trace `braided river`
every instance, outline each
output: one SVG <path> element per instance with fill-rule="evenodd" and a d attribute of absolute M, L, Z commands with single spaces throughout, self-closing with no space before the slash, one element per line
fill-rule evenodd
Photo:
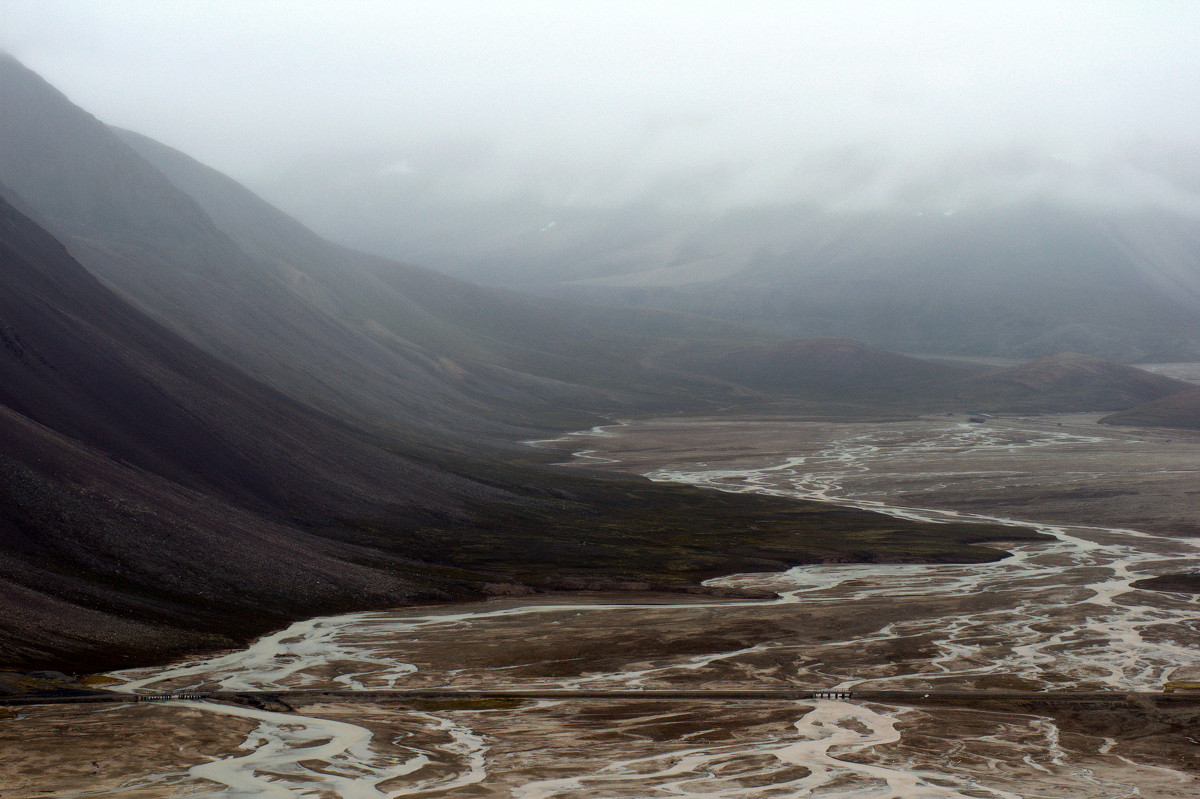
<path fill-rule="evenodd" d="M 664 481 L 833 502 L 914 519 L 1011 521 L 1033 525 L 1054 539 L 1005 547 L 1012 556 L 987 564 L 828 564 L 720 578 L 714 584 L 775 591 L 779 599 L 720 601 L 688 595 L 622 593 L 508 597 L 483 602 L 308 619 L 260 639 L 244 650 L 111 675 L 121 691 L 419 688 L 423 687 L 684 689 L 797 687 L 850 691 L 856 688 L 1160 691 L 1168 682 L 1200 679 L 1200 608 L 1194 594 L 1134 589 L 1136 579 L 1200 568 L 1200 533 L 1191 503 L 1199 493 L 1200 435 L 1106 428 L 1087 416 L 986 419 L 939 417 L 892 422 L 761 421 L 717 416 L 618 422 L 535 445 L 560 448 L 573 464 L 631 471 Z M 586 797 L 849 798 L 1194 797 L 1200 794 L 1200 710 L 1127 700 L 1085 709 L 1030 705 L 896 706 L 837 699 L 742 701 L 602 699 L 320 703 L 256 707 L 209 702 L 162 702 L 96 707 L 23 707 L 1 722 L 0 796 L 458 797 L 579 798 Z"/>

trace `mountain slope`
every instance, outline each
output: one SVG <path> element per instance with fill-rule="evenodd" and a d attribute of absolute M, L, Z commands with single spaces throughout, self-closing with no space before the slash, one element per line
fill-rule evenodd
<path fill-rule="evenodd" d="M 919 413 L 941 410 L 1041 413 L 1123 410 L 1194 388 L 1192 384 L 1084 355 L 1065 353 L 1002 368 L 988 368 L 977 363 L 941 361 L 917 358 L 875 349 L 849 339 L 803 339 L 746 344 L 708 343 L 686 344 L 656 355 L 653 362 L 661 368 L 722 380 L 769 398 L 845 404 Z"/>
<path fill-rule="evenodd" d="M 1121 410 L 1194 389 L 1192 384 L 1132 367 L 1108 362 L 1088 356 L 1067 353 L 962 378 L 946 386 L 947 395 L 978 409 L 1032 412 Z"/>
<path fill-rule="evenodd" d="M 0 105 L 20 111 L 0 116 L 0 173 L 27 213 L 65 242 L 79 261 L 110 288 L 204 349 L 233 362 L 286 393 L 344 415 L 384 425 L 396 418 L 421 419 L 428 430 L 493 432 L 514 429 L 503 417 L 525 424 L 533 414 L 489 401 L 493 393 L 503 397 L 519 394 L 535 405 L 562 397 L 579 405 L 599 399 L 551 378 L 538 377 L 496 365 L 454 362 L 451 351 L 440 351 L 394 335 L 368 336 L 369 319 L 360 324 L 329 312 L 321 293 L 329 290 L 313 279 L 297 282 L 298 265 L 251 257 L 215 225 L 202 208 L 110 131 L 12 58 L 0 58 Z M 354 283 L 355 270 L 342 263 L 330 263 L 328 269 Z M 411 302 L 394 309 L 398 317 L 421 315 Z M 372 295 L 372 283 L 361 290 Z"/>
<path fill-rule="evenodd" d="M 1103 417 L 1099 422 L 1114 425 L 1195 429 L 1200 429 L 1200 390 L 1194 388 L 1191 390 L 1173 394 Z"/>
<path fill-rule="evenodd" d="M 921 398 L 928 400 L 947 382 L 977 370 L 969 366 L 924 360 L 871 348 L 850 339 L 800 339 L 786 341 L 733 344 L 704 342 L 685 345 L 658 355 L 653 362 L 661 367 L 705 375 L 769 394 L 796 395 L 845 401 L 898 403 Z"/>
<path fill-rule="evenodd" d="M 354 429 L 271 390 L 179 338 L 131 307 L 97 282 L 57 242 L 0 198 L 4 262 L 2 303 L 5 356 L 10 362 L 0 394 L 6 405 L 37 422 L 136 465 L 192 486 L 301 509 L 307 501 L 323 513 L 348 511 L 354 506 L 400 503 L 410 496 L 427 502 L 445 491 L 441 484 L 421 495 L 421 467 L 406 467 L 403 458 L 382 453 Z M 386 491 L 382 483 L 400 480 L 404 491 Z M 177 470 L 186 461 L 188 472 Z"/>
<path fill-rule="evenodd" d="M 11 624 L 0 625 L 0 648 L 7 661 L 74 656 L 119 645 L 136 655 L 217 634 L 233 635 L 311 608 L 447 596 L 448 583 L 429 579 L 392 555 L 339 541 L 334 519 L 350 516 L 450 513 L 465 502 L 504 499 L 504 492 L 386 452 L 337 422 L 287 399 L 178 338 L 113 295 L 80 267 L 61 245 L 0 198 L 0 549 L 0 582 L 10 597 Z M 150 630 L 164 642 L 149 642 Z"/>
<path fill-rule="evenodd" d="M 643 351 L 679 337 L 750 338 L 751 331 L 708 319 L 671 314 L 640 314 L 651 319 L 634 320 L 627 311 L 600 311 L 566 302 L 550 302 L 504 290 L 485 288 L 422 268 L 360 253 L 327 242 L 231 179 L 162 144 L 133 132 L 113 129 L 116 134 L 198 204 L 245 251 L 287 273 L 295 290 L 330 314 L 387 345 L 419 347 L 482 373 L 496 373 L 493 367 L 607 389 L 609 402 L 642 388 L 652 393 L 665 389 L 658 376 L 638 365 Z M 525 391 L 549 386 L 523 386 Z"/>

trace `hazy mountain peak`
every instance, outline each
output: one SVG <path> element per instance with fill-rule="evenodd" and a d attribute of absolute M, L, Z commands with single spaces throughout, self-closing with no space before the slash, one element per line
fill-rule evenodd
<path fill-rule="evenodd" d="M 84 235 L 101 240 L 113 238 L 114 232 L 153 244 L 168 244 L 188 237 L 205 236 L 219 249 L 223 246 L 210 221 L 190 198 L 176 191 L 159 172 L 139 157 L 90 114 L 74 105 L 65 95 L 12 57 L 0 62 L 0 106 L 7 110 L 0 118 L 0 176 L 29 207 L 25 209 L 59 235 Z"/>

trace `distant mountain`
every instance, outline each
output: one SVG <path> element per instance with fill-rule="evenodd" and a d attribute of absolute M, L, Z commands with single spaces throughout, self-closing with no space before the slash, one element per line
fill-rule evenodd
<path fill-rule="evenodd" d="M 1194 389 L 1153 400 L 1102 418 L 1100 423 L 1129 426 L 1200 429 L 1200 389 Z"/>
<path fill-rule="evenodd" d="M 919 398 L 929 401 L 944 383 L 978 371 L 981 367 L 919 359 L 871 348 L 850 339 L 799 339 L 795 340 L 739 343 L 694 342 L 657 354 L 652 362 L 661 368 L 707 376 L 768 394 L 800 395 L 816 399 L 856 400 L 862 402 L 903 403 Z"/>
<path fill-rule="evenodd" d="M 647 268 L 662 263 L 662 268 L 556 283 L 543 290 L 588 301 L 671 308 L 715 316 L 794 336 L 846 336 L 893 351 L 1036 358 L 1064 351 L 1079 351 L 1114 361 L 1191 360 L 1200 357 L 1200 228 L 1194 220 L 1161 210 L 1097 211 L 1031 202 L 1026 205 L 941 214 L 832 213 L 801 209 L 738 212 L 688 234 L 668 252 L 669 261 L 646 260 Z M 731 244 L 744 255 L 718 272 L 709 267 L 729 254 Z"/>
<path fill-rule="evenodd" d="M 980 409 L 1031 412 L 1100 411 L 1128 408 L 1195 389 L 1193 384 L 1134 368 L 1079 354 L 1060 354 L 1013 366 L 993 370 L 959 379 L 944 387 L 947 397 Z"/>
<path fill-rule="evenodd" d="M 307 221 L 344 242 L 390 255 L 406 256 L 471 279 L 551 296 L 612 305 L 670 309 L 717 317 L 788 337 L 845 337 L 890 351 L 1035 358 L 1070 350 L 1122 362 L 1200 359 L 1200 205 L 1196 197 L 1194 160 L 1132 150 L 1124 163 L 1071 170 L 1053 155 L 966 159 L 927 165 L 930 174 L 898 175 L 900 168 L 875 156 L 830 153 L 830 164 L 793 179 L 808 201 L 748 204 L 709 211 L 700 208 L 720 187 L 705 188 L 696 201 L 648 194 L 619 205 L 600 205 L 581 190 L 570 203 L 557 205 L 523 196 L 487 203 L 465 201 L 456 205 L 438 196 L 432 176 L 373 173 L 366 165 L 336 163 L 275 180 L 271 195 L 291 200 Z M 1070 192 L 1052 191 L 1055 180 L 1076 180 Z M 1009 187 L 980 195 L 979 184 Z M 1193 170 L 1187 175 L 1172 165 L 1187 162 Z M 879 187 L 880 197 L 871 203 L 871 185 Z"/>
<path fill-rule="evenodd" d="M 998 412 L 1074 412 L 1124 409 L 1193 389 L 1195 385 L 1132 367 L 1078 354 L 1061 354 L 1002 368 L 989 368 L 976 363 L 922 359 L 879 350 L 849 339 L 802 339 L 778 342 L 686 344 L 659 354 L 652 360 L 658 367 L 713 378 L 771 397 L 783 397 L 921 412 L 940 410 L 982 410 Z"/>
<path fill-rule="evenodd" d="M 166 176 L 180 190 L 195 199 L 220 229 L 248 254 L 282 272 L 293 290 L 314 306 L 383 345 L 436 353 L 495 380 L 517 380 L 511 371 L 602 384 L 610 370 L 625 372 L 637 353 L 638 339 L 613 335 L 600 336 L 591 328 L 578 322 L 576 309 L 507 291 L 485 288 L 422 268 L 360 253 L 329 243 L 227 177 L 170 148 L 138 134 L 114 129 L 114 133 Z M 554 384 L 536 385 L 530 381 L 517 387 L 529 392 L 553 391 Z"/>

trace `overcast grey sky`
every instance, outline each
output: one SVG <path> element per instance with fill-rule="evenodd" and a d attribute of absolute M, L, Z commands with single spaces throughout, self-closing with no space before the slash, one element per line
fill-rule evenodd
<path fill-rule="evenodd" d="M 622 195 L 659 176 L 717 167 L 737 172 L 722 185 L 731 195 L 768 195 L 796 179 L 813 151 L 858 144 L 917 163 L 953 153 L 1034 148 L 1075 164 L 1138 141 L 1190 148 L 1200 135 L 1200 5 L 1190 0 L 1175 2 L 710 2 L 462 1 L 425 2 L 258 0 L 0 0 L 0 44 L 103 121 L 143 132 L 244 180 L 310 155 L 369 152 L 397 177 L 422 170 L 433 156 L 459 158 L 472 191 L 499 194 L 524 181 L 563 201 L 584 190 Z"/>

